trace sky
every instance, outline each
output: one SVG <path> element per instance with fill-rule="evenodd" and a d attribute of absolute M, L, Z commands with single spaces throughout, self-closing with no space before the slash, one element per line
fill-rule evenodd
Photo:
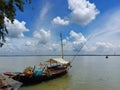
<path fill-rule="evenodd" d="M 24 12 L 20 12 L 17 8 L 16 11 L 16 16 L 14 22 L 14 24 L 11 24 L 7 18 L 5 18 L 5 22 L 9 33 L 6 37 L 6 42 L 0 50 L 0 55 L 38 55 L 53 54 L 53 55 L 62 53 L 61 52 L 60 35 L 61 32 L 63 36 L 64 55 L 65 54 L 77 54 L 75 53 L 84 54 L 120 54 L 120 40 L 119 42 L 120 36 L 120 0 L 33 0 L 31 4 L 25 4 Z"/>

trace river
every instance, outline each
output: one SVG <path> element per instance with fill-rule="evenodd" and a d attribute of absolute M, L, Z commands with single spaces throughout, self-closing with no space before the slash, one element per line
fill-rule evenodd
<path fill-rule="evenodd" d="M 51 80 L 47 81 L 31 86 L 21 87 L 20 90 L 119 90 L 120 88 L 120 56 L 111 56 L 107 59 L 103 56 L 77 56 L 73 62 L 72 64 L 72 68 L 69 70 L 68 74 L 65 75 L 56 79 Z M 44 62 L 46 60 L 50 58 L 53 58 L 53 56 L 5 56 L 1 56 L 0 59 L 0 72 L 13 71 L 22 71 L 28 66 L 40 65 L 39 64 L 40 62 Z M 65 58 L 66 60 L 70 60 L 74 57 L 72 56 L 66 56 Z"/>

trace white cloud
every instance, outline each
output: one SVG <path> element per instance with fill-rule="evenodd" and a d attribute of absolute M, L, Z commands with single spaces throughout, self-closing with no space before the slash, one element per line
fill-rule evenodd
<path fill-rule="evenodd" d="M 47 31 L 43 29 L 41 29 L 39 30 L 34 32 L 33 35 L 34 38 L 38 39 L 40 44 L 44 44 L 48 43 L 51 37 L 51 33 L 50 30 Z"/>
<path fill-rule="evenodd" d="M 57 17 L 53 19 L 53 23 L 61 25 L 68 25 L 69 23 L 69 21 L 67 20 L 61 19 L 61 17 L 57 16 Z"/>
<path fill-rule="evenodd" d="M 80 33 L 76 33 L 75 31 L 71 30 L 70 34 L 70 38 L 74 39 L 76 41 L 82 42 L 86 41 L 85 37 L 81 34 L 83 33 L 78 32 Z"/>
<path fill-rule="evenodd" d="M 58 41 L 54 41 L 52 38 L 53 34 L 52 36 L 50 30 L 48 30 L 40 29 L 39 31 L 35 31 L 33 34 L 33 38 L 14 38 L 7 40 L 7 42 L 3 47 L 2 49 L 1 47 L 1 51 L 0 54 L 10 54 L 10 53 L 14 55 L 33 54 L 31 55 L 42 54 L 60 54 L 61 52 L 60 40 L 58 43 Z M 79 50 L 86 41 L 85 37 L 80 33 L 81 32 L 77 33 L 74 31 L 72 29 L 69 35 L 69 36 L 64 39 L 63 40 L 65 53 L 67 50 L 67 53 L 72 53 L 74 50 L 75 52 Z"/>
<path fill-rule="evenodd" d="M 117 48 L 118 50 L 119 46 L 115 46 L 113 43 L 107 42 L 95 42 L 94 44 L 90 46 L 89 44 L 89 46 L 87 45 L 84 46 L 82 50 L 83 52 L 81 53 L 85 52 L 83 53 L 92 54 L 114 54 L 116 51 L 118 54 Z"/>
<path fill-rule="evenodd" d="M 120 35 L 119 37 L 120 31 L 120 20 L 117 19 L 120 18 L 120 10 L 114 10 L 109 12 L 108 11 L 107 15 L 104 15 L 103 18 L 102 23 L 103 21 L 102 25 L 101 25 L 97 28 L 92 30 L 91 34 L 92 38 L 91 37 L 92 40 L 90 41 L 94 42 L 92 43 L 100 41 L 113 43 L 115 45 L 119 45 L 120 44 L 119 41 Z"/>
<path fill-rule="evenodd" d="M 64 45 L 65 54 L 70 53 L 75 54 L 75 51 L 79 51 L 84 43 L 87 42 L 86 44 L 81 51 L 81 53 L 85 53 L 98 54 L 105 54 L 109 53 L 114 54 L 114 51 L 116 54 L 120 53 L 120 44 L 119 40 L 120 36 L 119 37 L 120 32 L 119 27 L 120 29 L 120 20 L 117 18 L 120 18 L 120 11 L 118 10 L 113 11 L 115 12 L 108 12 L 106 16 L 104 15 L 102 16 L 105 18 L 101 21 L 103 22 L 102 25 L 98 26 L 97 29 L 95 29 L 93 28 L 91 32 L 93 35 L 93 37 L 87 41 L 87 40 L 83 34 L 79 32 L 76 32 L 73 30 L 70 31 L 69 36 L 67 36 L 63 39 Z M 46 54 L 46 52 L 50 54 L 52 54 L 49 52 L 53 52 L 53 54 L 56 54 L 56 52 L 59 52 L 60 55 L 60 42 L 53 40 L 53 38 L 57 38 L 53 36 L 50 30 L 41 29 L 39 30 L 34 32 L 32 38 L 24 38 L 26 37 L 20 38 L 15 38 L 13 39 L 9 38 L 5 44 L 0 50 L 1 50 L 0 54 L 5 54 L 5 52 L 8 54 L 41 54 Z M 27 30 L 23 30 L 23 32 Z M 112 15 L 109 14 L 112 13 Z M 20 28 L 20 27 L 21 26 L 17 27 Z M 95 30 L 95 32 L 92 31 Z M 23 26 L 25 25 L 24 23 Z M 43 52 L 44 50 L 44 53 Z"/>
<path fill-rule="evenodd" d="M 88 2 L 90 1 L 84 0 L 68 0 L 69 9 L 72 11 L 70 15 L 70 17 L 72 21 L 70 21 L 78 24 L 85 25 L 86 25 L 96 18 L 96 15 L 100 13 L 99 12 L 95 5 L 95 4 Z"/>
<path fill-rule="evenodd" d="M 51 43 L 48 49 L 48 50 L 53 51 L 59 51 L 60 49 L 59 50 L 60 46 L 60 45 L 56 43 L 53 43 L 52 45 Z"/>
<path fill-rule="evenodd" d="M 25 42 L 26 47 L 27 46 L 34 46 L 35 42 L 28 40 Z"/>
<path fill-rule="evenodd" d="M 25 38 L 12 38 L 12 39 L 11 38 L 9 40 L 8 39 L 4 46 L 1 48 L 1 51 L 0 54 L 7 54 L 10 55 L 11 54 L 12 55 L 12 54 L 14 55 L 15 54 L 17 55 L 18 54 L 19 55 L 19 54 L 24 54 L 25 51 L 27 52 L 28 50 L 26 49 L 25 42 L 26 39 Z M 29 50 L 31 50 L 30 48 Z M 27 51 L 26 51 L 27 50 Z"/>
<path fill-rule="evenodd" d="M 106 53 L 114 54 L 114 52 L 118 53 L 119 55 L 120 51 L 120 44 L 119 40 L 120 36 L 119 33 L 120 35 L 120 22 L 118 18 L 120 18 L 120 10 L 118 9 L 115 9 L 111 10 L 102 15 L 101 17 L 96 24 L 96 25 L 100 25 L 96 27 L 92 26 L 93 28 L 91 30 L 91 34 L 89 35 L 90 37 L 86 44 L 87 44 L 86 47 L 83 48 L 83 49 L 86 53 L 90 53 L 94 54 L 92 53 L 98 54 L 96 53 L 101 54 L 108 54 Z"/>
<path fill-rule="evenodd" d="M 7 40 L 5 44 L 1 49 L 0 47 L 1 52 L 0 53 L 2 55 L 26 55 L 28 54 L 33 55 L 46 54 L 52 51 L 56 51 L 59 45 L 56 43 L 51 43 L 52 41 L 51 36 L 52 38 L 50 30 L 46 31 L 48 30 L 40 29 L 39 31 L 35 31 L 33 34 L 33 37 L 31 38 L 27 37 L 19 38 L 7 38 Z"/>
<path fill-rule="evenodd" d="M 99 53 L 109 53 L 113 52 L 114 53 L 113 51 L 115 47 L 110 43 L 108 42 L 96 42 L 96 50 L 95 51 Z"/>
<path fill-rule="evenodd" d="M 72 44 L 73 48 L 74 51 L 79 51 L 84 45 L 86 41 L 86 38 L 81 34 L 83 33 L 78 32 L 80 33 L 77 33 L 72 30 L 70 33 L 70 38 L 74 40 L 72 42 L 73 46 Z"/>
<path fill-rule="evenodd" d="M 86 41 L 86 39 L 81 32 L 77 33 L 75 31 L 71 30 L 70 33 L 69 37 L 68 37 L 65 39 L 63 41 L 65 45 L 65 49 L 68 50 L 79 51 L 84 45 Z"/>
<path fill-rule="evenodd" d="M 68 0 L 68 9 L 72 10 L 71 11 L 71 14 L 70 12 L 69 17 L 67 16 L 64 16 L 68 18 L 69 19 L 65 20 L 60 18 L 62 17 L 57 17 L 53 19 L 53 22 L 56 24 L 64 25 L 68 25 L 70 23 L 75 23 L 81 25 L 86 25 L 90 23 L 90 22 L 96 18 L 96 17 L 100 12 L 96 7 L 94 3 L 91 3 L 87 0 Z"/>
<path fill-rule="evenodd" d="M 50 3 L 46 2 L 42 8 L 40 12 L 40 20 L 44 20 L 49 11 L 51 7 Z"/>
<path fill-rule="evenodd" d="M 21 55 L 30 54 L 34 55 L 45 54 L 60 54 L 61 52 L 60 40 L 59 42 L 53 41 L 53 39 L 51 39 L 53 35 L 51 35 L 51 32 L 43 29 L 38 30 L 40 31 L 35 31 L 34 33 L 34 37 L 32 38 L 15 38 L 7 40 L 7 42 L 3 47 L 2 49 L 1 47 L 1 51 L 0 54 L 16 54 L 14 55 L 19 54 L 17 55 L 23 54 Z M 75 54 L 75 52 L 79 52 L 80 49 L 81 53 L 90 53 L 94 54 L 92 53 L 99 54 L 108 53 L 112 53 L 119 48 L 120 48 L 119 46 L 117 47 L 115 47 L 113 43 L 107 42 L 97 42 L 92 45 L 93 46 L 88 46 L 85 44 L 87 41 L 83 34 L 79 32 L 79 33 L 74 32 L 76 31 L 71 30 L 68 37 L 67 37 L 63 39 L 64 49 L 65 54 Z"/>
<path fill-rule="evenodd" d="M 24 32 L 29 31 L 29 30 L 30 29 L 26 28 L 25 24 L 27 23 L 23 21 L 21 22 L 16 19 L 15 19 L 13 23 L 15 24 L 10 23 L 10 21 L 6 19 L 4 20 L 7 22 L 5 22 L 8 30 L 9 32 L 8 36 L 13 38 L 17 38 L 24 37 Z M 8 23 L 8 21 L 9 21 L 9 22 Z"/>
<path fill-rule="evenodd" d="M 41 27 L 44 28 L 50 28 L 51 24 L 50 20 L 51 22 L 50 17 L 51 19 L 51 9 L 52 11 L 51 7 L 52 9 L 52 5 L 49 1 L 45 1 L 44 3 L 43 1 L 42 5 L 40 1 L 39 5 L 40 3 L 40 6 L 37 7 L 39 7 L 38 11 L 38 15 L 35 19 L 33 25 L 34 30 L 37 30 L 41 28 Z"/>

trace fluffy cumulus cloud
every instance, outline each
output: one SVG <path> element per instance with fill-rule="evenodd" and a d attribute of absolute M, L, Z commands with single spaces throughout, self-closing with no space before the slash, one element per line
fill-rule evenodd
<path fill-rule="evenodd" d="M 73 50 L 76 51 L 78 51 L 83 48 L 84 45 L 87 40 L 86 39 L 82 34 L 83 33 L 77 33 L 73 31 L 70 32 L 70 37 L 73 41 L 72 42 L 73 46 Z"/>
<path fill-rule="evenodd" d="M 66 49 L 76 51 L 74 52 L 78 51 L 83 48 L 84 45 L 87 40 L 86 39 L 82 33 L 81 32 L 77 33 L 75 31 L 71 30 L 69 36 L 70 37 L 65 38 L 63 41 L 65 45 L 65 47 Z"/>
<path fill-rule="evenodd" d="M 78 32 L 80 33 L 76 33 L 75 31 L 71 30 L 70 33 L 70 38 L 74 40 L 75 41 L 82 42 L 86 41 L 85 37 L 81 34 L 83 33 Z"/>
<path fill-rule="evenodd" d="M 59 17 L 57 17 L 53 19 L 53 23 L 61 25 L 68 25 L 69 23 L 69 21 L 67 20 L 61 19 L 61 17 L 57 16 Z"/>
<path fill-rule="evenodd" d="M 80 24 L 85 25 L 89 23 L 96 18 L 96 15 L 100 13 L 99 12 L 95 5 L 96 4 L 91 3 L 87 0 L 68 0 L 69 10 L 70 8 L 71 12 L 70 17 L 72 21 L 70 21 L 78 24 Z"/>
<path fill-rule="evenodd" d="M 114 51 L 117 55 L 118 54 L 120 53 L 120 44 L 119 40 L 120 36 L 119 37 L 120 32 L 119 27 L 120 29 L 120 20 L 117 19 L 120 18 L 120 10 L 115 10 L 111 16 L 109 12 L 108 12 L 106 16 L 105 14 L 103 20 L 104 24 L 101 25 L 97 28 L 93 29 L 95 32 L 92 31 L 92 38 L 88 40 L 85 37 L 81 32 L 76 32 L 75 30 L 71 30 L 69 33 L 69 35 L 65 36 L 63 39 L 65 54 L 75 54 L 75 52 L 78 52 L 82 47 L 81 53 L 84 53 L 82 52 L 89 54 L 87 53 L 94 54 L 114 54 Z M 53 41 L 54 35 L 50 32 L 52 31 L 44 29 L 40 29 L 36 31 L 34 31 L 33 35 L 34 36 L 30 38 L 28 37 L 23 37 L 24 36 L 24 33 L 25 31 L 29 31 L 28 30 L 25 26 L 25 22 L 20 22 L 17 20 L 15 20 L 14 24 L 17 26 L 11 26 L 12 24 L 7 23 L 7 27 L 9 27 L 9 32 L 15 29 L 20 31 L 18 34 L 16 30 L 14 33 L 17 36 L 12 36 L 12 34 L 9 36 L 12 37 L 16 37 L 18 38 L 13 38 L 12 39 L 8 37 L 7 41 L 0 50 L 1 51 L 0 54 L 33 54 L 44 54 L 49 53 L 50 55 L 52 51 L 52 54 L 60 54 L 60 51 L 61 50 L 60 45 L 60 41 L 54 40 Z M 10 26 L 13 28 L 13 29 L 10 29 Z M 19 38 L 17 37 L 22 37 L 24 38 Z M 59 53 L 55 53 L 58 52 L 59 52 Z M 107 18 L 107 22 L 106 20 Z M 21 35 L 22 33 L 23 35 Z M 107 16 L 108 15 L 110 16 Z"/>
<path fill-rule="evenodd" d="M 6 19 L 5 21 L 7 28 L 9 31 L 9 32 L 8 36 L 14 38 L 19 38 L 24 37 L 24 32 L 29 31 L 28 27 L 27 29 L 26 26 L 25 27 L 26 23 L 26 22 L 23 21 L 21 22 L 16 19 L 15 19 L 13 23 L 15 24 L 10 23 L 10 21 Z"/>
<path fill-rule="evenodd" d="M 38 39 L 40 44 L 44 44 L 48 43 L 51 37 L 51 33 L 50 30 L 47 31 L 43 29 L 41 29 L 39 30 L 34 32 L 33 35 L 34 38 Z"/>
<path fill-rule="evenodd" d="M 60 42 L 56 41 L 55 41 L 52 39 L 51 39 L 53 35 L 52 34 L 49 30 L 41 29 L 37 31 L 36 31 L 33 33 L 33 37 L 31 38 L 18 38 L 8 39 L 6 44 L 1 48 L 1 53 L 0 51 L 1 56 L 3 54 L 9 54 L 7 55 L 11 54 L 20 55 L 22 54 L 23 55 L 28 54 L 32 55 L 47 54 L 60 54 L 61 50 Z M 78 32 L 78 33 L 73 30 L 71 30 L 68 37 L 67 35 L 63 40 L 64 50 L 65 54 L 75 54 L 77 52 L 81 51 L 81 53 L 90 53 L 94 54 L 94 53 L 96 54 L 111 53 L 116 49 L 120 48 L 120 46 L 116 47 L 111 43 L 109 42 L 96 42 L 90 46 L 88 46 L 87 47 L 86 42 L 89 42 L 81 32 Z"/>
<path fill-rule="evenodd" d="M 68 20 L 62 19 L 59 17 L 54 18 L 53 21 L 55 24 L 65 25 L 69 25 L 69 23 L 75 23 L 81 25 L 86 25 L 90 23 L 90 22 L 96 18 L 97 14 L 101 13 L 100 12 L 96 7 L 94 3 L 91 3 L 87 0 L 68 0 L 68 9 L 71 10 L 71 14 L 70 12 L 68 16 L 64 16 L 68 18 Z"/>
<path fill-rule="evenodd" d="M 52 41 L 50 38 L 52 37 L 51 34 L 50 30 L 41 29 L 37 31 L 34 31 L 33 36 L 34 37 L 30 37 L 16 38 L 12 38 L 8 37 L 6 42 L 5 45 L 4 44 L 2 48 L 0 48 L 0 51 L 1 49 L 0 55 L 29 55 L 27 54 L 31 55 L 35 55 L 44 54 L 50 53 L 47 51 L 54 51 L 58 49 L 55 49 L 59 46 L 58 45 L 57 43 L 51 43 Z"/>

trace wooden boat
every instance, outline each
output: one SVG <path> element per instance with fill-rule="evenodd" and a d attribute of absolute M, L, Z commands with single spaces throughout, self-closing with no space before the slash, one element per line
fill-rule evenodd
<path fill-rule="evenodd" d="M 6 75 L 10 77 L 15 80 L 19 81 L 23 83 L 23 85 L 26 85 L 38 83 L 42 81 L 49 80 L 63 75 L 66 74 L 71 66 L 69 61 L 67 61 L 61 58 L 54 58 L 47 60 L 44 64 L 40 64 L 38 69 L 37 67 L 36 69 L 35 65 L 33 68 L 31 67 L 26 68 L 24 71 L 24 72 L 17 74 L 9 73 L 11 74 L 7 73 L 3 73 Z"/>
<path fill-rule="evenodd" d="M 21 73 L 17 74 L 8 72 L 9 73 L 3 73 L 8 76 L 9 76 L 15 80 L 19 81 L 23 83 L 23 85 L 27 85 L 37 83 L 43 81 L 52 79 L 60 76 L 66 74 L 71 66 L 69 61 L 64 60 L 63 53 L 63 47 L 62 38 L 62 34 L 60 34 L 61 38 L 61 44 L 62 54 L 62 58 L 54 58 L 50 59 L 45 62 L 43 63 L 45 64 L 41 64 L 40 63 L 39 68 L 36 69 L 35 65 L 34 67 L 28 67 Z"/>

